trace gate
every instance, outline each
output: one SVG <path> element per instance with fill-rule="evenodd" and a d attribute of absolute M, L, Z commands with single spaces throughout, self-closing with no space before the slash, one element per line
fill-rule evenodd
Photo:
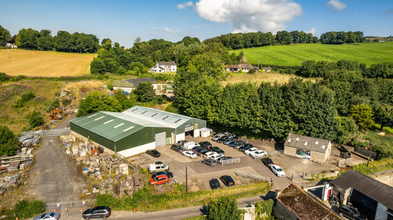
<path fill-rule="evenodd" d="M 36 136 L 38 135 L 42 137 L 56 137 L 64 135 L 67 135 L 71 133 L 70 128 L 65 128 L 63 129 L 56 129 L 48 130 L 30 131 L 25 131 L 21 132 L 21 136 Z"/>
<path fill-rule="evenodd" d="M 223 160 L 221 163 L 222 166 L 230 164 L 233 164 L 240 163 L 240 157 L 236 157 L 238 158 L 226 159 L 228 160 Z"/>

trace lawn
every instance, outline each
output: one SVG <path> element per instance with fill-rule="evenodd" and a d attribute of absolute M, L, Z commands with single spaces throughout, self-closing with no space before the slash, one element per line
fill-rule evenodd
<path fill-rule="evenodd" d="M 61 53 L 63 52 L 45 51 L 36 51 L 17 49 L 7 50 L 9 49 L 0 49 L 0 72 L 4 72 L 9 75 L 15 76 L 16 75 L 50 77 L 71 76 L 78 76 L 90 74 L 90 63 L 97 54 Z M 10 59 L 9 56 L 9 50 L 10 52 Z"/>
<path fill-rule="evenodd" d="M 221 84 L 224 86 L 230 83 L 250 82 L 255 83 L 258 85 L 262 82 L 274 83 L 277 82 L 278 84 L 282 84 L 287 82 L 292 78 L 303 78 L 298 76 L 286 74 L 270 73 L 244 74 L 246 73 L 242 74 L 234 74 L 227 79 L 226 81 L 222 81 Z M 308 78 L 307 80 L 315 81 L 315 79 L 312 79 Z"/>
<path fill-rule="evenodd" d="M 393 48 L 393 42 L 388 42 L 384 43 L 371 43 L 349 44 L 340 45 L 320 44 L 321 43 L 313 44 L 281 45 L 242 49 L 240 50 L 235 50 L 236 53 L 243 51 L 247 61 L 257 65 L 259 59 L 259 64 L 265 64 L 300 66 L 304 60 L 311 60 L 322 61 L 320 60 L 337 61 L 343 59 L 352 60 L 356 60 L 361 63 L 364 63 L 368 65 L 385 62 L 393 62 L 393 58 L 392 54 Z"/>

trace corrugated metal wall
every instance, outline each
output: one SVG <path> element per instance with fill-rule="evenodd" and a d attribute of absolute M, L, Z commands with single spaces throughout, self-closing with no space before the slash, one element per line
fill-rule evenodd
<path fill-rule="evenodd" d="M 175 132 L 177 135 L 183 133 L 185 133 L 185 127 L 192 126 L 195 128 L 193 129 L 198 129 L 205 128 L 206 126 L 206 121 L 204 120 L 199 119 L 195 118 L 193 118 L 187 121 L 187 122 L 176 128 L 176 132 Z M 195 124 L 197 124 L 197 127 L 195 127 Z"/>
<path fill-rule="evenodd" d="M 114 142 L 110 140 L 98 135 L 83 128 L 70 122 L 70 126 L 71 130 L 87 138 L 87 137 L 93 141 L 113 151 L 114 151 Z"/>
<path fill-rule="evenodd" d="M 171 137 L 171 129 L 169 128 L 152 128 L 149 127 L 142 129 L 118 141 L 117 141 L 116 145 L 117 151 L 125 150 L 134 147 L 140 146 L 148 143 L 155 142 L 155 134 L 161 132 L 166 131 L 166 136 L 167 138 Z"/>

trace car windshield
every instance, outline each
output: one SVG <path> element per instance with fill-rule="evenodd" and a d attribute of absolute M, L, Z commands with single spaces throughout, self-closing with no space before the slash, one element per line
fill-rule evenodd
<path fill-rule="evenodd" d="M 280 171 L 284 171 L 280 168 L 277 168 L 277 171 L 282 172 Z"/>

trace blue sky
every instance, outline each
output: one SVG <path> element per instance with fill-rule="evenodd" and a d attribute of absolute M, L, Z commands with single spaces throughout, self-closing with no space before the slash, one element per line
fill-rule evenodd
<path fill-rule="evenodd" d="M 67 1 L 39 0 L 17 0 L 11 1 L 1 0 L 2 9 L 18 8 L 14 10 L 1 10 L 0 17 L 0 25 L 7 29 L 13 34 L 17 34 L 20 29 L 30 27 L 37 30 L 46 29 L 52 30 L 54 36 L 58 30 L 96 34 L 100 39 L 109 38 L 127 47 L 132 47 L 135 38 L 139 36 L 144 41 L 155 38 L 173 41 L 179 41 L 185 36 L 199 37 L 201 40 L 232 32 L 257 31 L 275 31 L 285 29 L 289 31 L 296 30 L 310 31 L 319 37 L 321 33 L 332 30 L 341 31 L 363 31 L 365 35 L 389 36 L 393 34 L 393 0 L 387 0 L 281 0 L 200 0 L 191 2 L 178 0 L 111 0 L 71 0 Z"/>

